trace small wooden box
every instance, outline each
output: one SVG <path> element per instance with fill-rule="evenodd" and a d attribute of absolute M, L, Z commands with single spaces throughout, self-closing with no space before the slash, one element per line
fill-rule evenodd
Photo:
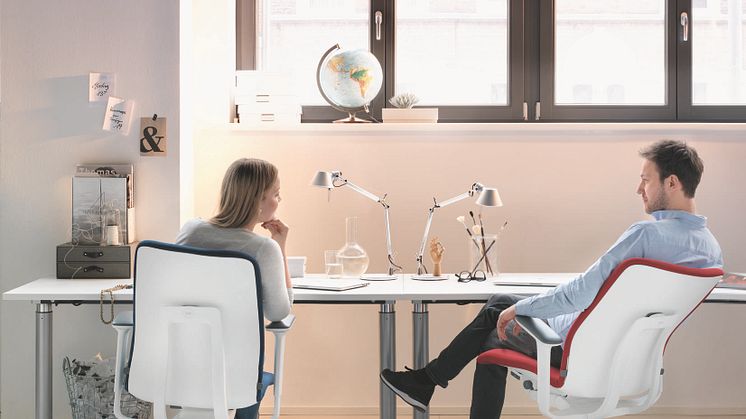
<path fill-rule="evenodd" d="M 74 245 L 70 243 L 65 243 L 57 246 L 57 278 L 64 279 L 123 279 L 131 277 L 132 255 L 136 245 L 103 246 L 83 245 Z"/>

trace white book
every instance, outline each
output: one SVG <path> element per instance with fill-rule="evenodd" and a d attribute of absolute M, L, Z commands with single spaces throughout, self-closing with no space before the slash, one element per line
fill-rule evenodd
<path fill-rule="evenodd" d="M 363 287 L 369 285 L 369 283 L 357 279 L 335 278 L 292 278 L 293 288 L 322 290 L 335 291 L 343 291 Z"/>

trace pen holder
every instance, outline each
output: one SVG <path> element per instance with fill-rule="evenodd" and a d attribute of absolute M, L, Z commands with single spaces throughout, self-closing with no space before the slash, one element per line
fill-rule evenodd
<path fill-rule="evenodd" d="M 478 271 L 484 272 L 487 277 L 493 277 L 499 275 L 498 264 L 498 243 L 496 234 L 487 234 L 483 236 L 479 235 L 470 236 L 467 244 L 468 246 L 470 255 L 468 269 Z"/>

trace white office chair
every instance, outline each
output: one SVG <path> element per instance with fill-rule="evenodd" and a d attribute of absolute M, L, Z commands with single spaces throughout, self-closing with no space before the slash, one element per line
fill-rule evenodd
<path fill-rule="evenodd" d="M 522 381 L 524 387 L 534 399 L 538 399 L 539 409 L 543 415 L 553 418 L 602 418 L 637 413 L 645 410 L 654 404 L 662 393 L 663 357 L 665 346 L 670 336 L 684 319 L 706 298 L 723 274 L 721 269 L 694 269 L 646 259 L 630 259 L 621 263 L 608 278 L 592 303 L 571 326 L 565 345 L 560 370 L 550 366 L 551 347 L 561 344 L 561 339 L 541 320 L 517 315 L 517 323 L 537 340 L 537 359 L 506 349 L 494 349 L 479 355 L 477 362 L 485 364 L 495 364 L 508 367 L 512 375 Z"/>
<path fill-rule="evenodd" d="M 122 312 L 112 324 L 117 332 L 117 345 L 115 387 L 115 417 L 125 418 L 120 407 L 122 388 L 126 388 L 135 397 L 153 403 L 153 414 L 156 419 L 166 419 L 166 406 L 181 406 L 179 418 L 206 418 L 227 419 L 228 409 L 238 409 L 256 404 L 268 386 L 274 383 L 274 418 L 279 418 L 285 335 L 295 318 L 291 315 L 281 322 L 273 322 L 266 328 L 275 334 L 275 374 L 263 373 L 264 349 L 264 324 L 261 296 L 260 270 L 252 257 L 238 252 L 197 249 L 151 241 L 144 241 L 138 246 L 135 259 L 134 312 Z M 128 376 L 125 368 L 129 364 Z"/>

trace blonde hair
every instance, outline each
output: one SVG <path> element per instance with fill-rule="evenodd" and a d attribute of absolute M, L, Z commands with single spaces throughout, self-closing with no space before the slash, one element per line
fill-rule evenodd
<path fill-rule="evenodd" d="M 220 194 L 219 212 L 209 221 L 216 226 L 227 228 L 243 228 L 251 221 L 256 219 L 259 213 L 259 206 L 265 194 L 276 182 L 278 171 L 274 165 L 261 159 L 254 159 L 242 158 L 232 163 L 225 173 L 222 183 Z"/>

